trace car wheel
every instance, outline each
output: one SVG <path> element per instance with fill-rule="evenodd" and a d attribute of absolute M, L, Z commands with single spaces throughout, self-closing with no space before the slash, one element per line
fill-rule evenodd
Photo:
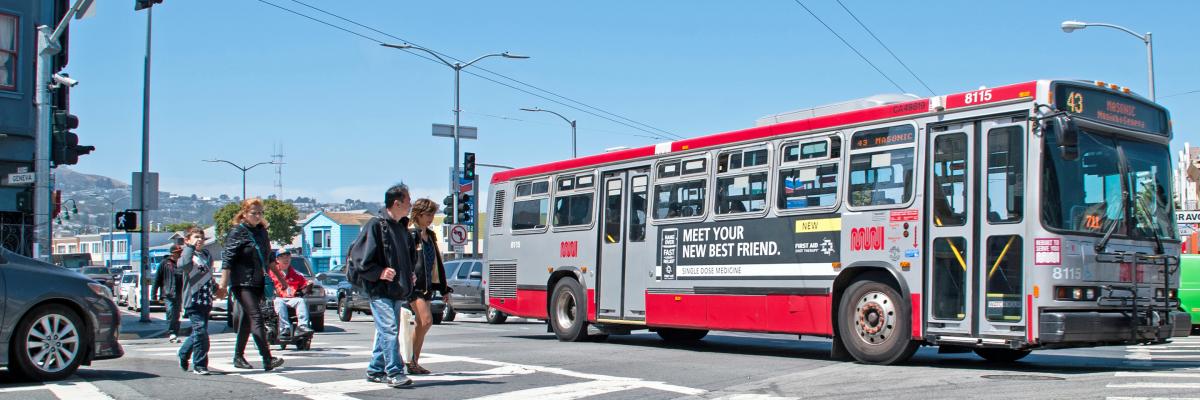
<path fill-rule="evenodd" d="M 506 321 L 507 315 L 494 308 L 489 306 L 486 311 L 485 318 L 488 324 L 501 324 Z"/>
<path fill-rule="evenodd" d="M 447 322 L 455 320 L 456 314 L 454 310 L 450 305 L 446 305 L 446 306 L 442 320 Z"/>
<path fill-rule="evenodd" d="M 553 292 L 549 318 L 552 329 L 560 341 L 569 342 L 578 342 L 587 340 L 587 310 L 582 286 L 574 279 L 564 278 L 557 283 Z"/>
<path fill-rule="evenodd" d="M 310 318 L 311 328 L 316 332 L 324 332 L 325 328 L 325 322 L 324 324 L 325 316 L 324 312 L 317 314 L 310 314 Z"/>
<path fill-rule="evenodd" d="M 23 318 L 17 326 L 13 340 L 13 351 L 9 365 L 15 373 L 35 381 L 59 380 L 68 377 L 76 371 L 85 357 L 89 347 L 83 334 L 86 328 L 77 314 L 66 306 L 55 304 L 39 306 Z"/>
<path fill-rule="evenodd" d="M 339 298 L 337 312 L 340 321 L 347 322 L 351 321 L 352 317 L 352 310 L 350 309 L 349 300 L 347 297 L 343 296 L 344 297 Z"/>

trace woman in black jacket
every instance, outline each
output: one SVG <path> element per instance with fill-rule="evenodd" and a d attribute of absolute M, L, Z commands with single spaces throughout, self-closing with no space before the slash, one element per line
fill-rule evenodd
<path fill-rule="evenodd" d="M 432 325 L 431 304 L 435 292 L 440 292 L 445 303 L 449 304 L 449 294 L 453 291 L 447 284 L 444 267 L 437 243 L 437 237 L 429 227 L 440 206 L 431 200 L 422 198 L 413 203 L 410 221 L 415 225 L 412 234 L 416 244 L 417 261 L 415 271 L 415 280 L 410 300 L 417 321 L 413 339 L 413 350 L 412 359 L 406 364 L 410 374 L 420 375 L 429 374 L 428 370 L 418 364 L 425 337 Z"/>
<path fill-rule="evenodd" d="M 238 326 L 233 363 L 236 368 L 249 369 L 253 367 L 243 358 L 248 336 L 253 335 L 254 341 L 263 360 L 263 370 L 270 371 L 282 365 L 284 359 L 272 357 L 261 312 L 265 301 L 265 288 L 271 284 L 266 281 L 264 272 L 273 258 L 267 232 L 267 222 L 264 217 L 263 204 L 261 199 L 254 198 L 244 200 L 238 213 L 233 220 L 233 225 L 226 239 L 222 255 L 222 274 L 220 288 L 225 290 L 232 286 L 231 295 L 237 302 L 242 313 Z"/>

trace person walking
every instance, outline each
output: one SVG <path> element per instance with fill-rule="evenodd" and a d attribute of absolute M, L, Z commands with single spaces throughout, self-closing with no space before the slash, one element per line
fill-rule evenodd
<path fill-rule="evenodd" d="M 413 203 L 410 220 L 414 226 L 412 235 L 416 243 L 417 261 L 415 271 L 415 284 L 410 298 L 412 309 L 416 317 L 416 326 L 413 339 L 413 354 L 407 365 L 410 374 L 421 375 L 432 373 L 418 364 L 425 336 L 432 327 L 431 303 L 435 291 L 440 292 L 444 302 L 449 305 L 451 289 L 446 283 L 445 271 L 435 233 L 429 228 L 439 207 L 433 200 L 422 198 Z"/>
<path fill-rule="evenodd" d="M 168 323 L 169 342 L 174 343 L 178 341 L 178 335 L 180 324 L 180 297 L 182 282 L 181 272 L 177 269 L 177 263 L 183 246 L 173 245 L 168 254 L 160 263 L 156 273 L 152 293 L 165 302 L 165 317 Z"/>
<path fill-rule="evenodd" d="M 192 372 L 201 375 L 209 375 L 207 354 L 209 350 L 208 321 L 214 297 L 224 297 L 223 291 L 218 289 L 214 294 L 212 259 L 208 251 L 204 249 L 205 239 L 203 230 L 193 227 L 187 231 L 177 266 L 180 270 L 183 283 L 181 292 L 182 306 L 191 325 L 191 335 L 183 341 L 178 353 L 180 366 L 184 371 L 188 370 L 190 358 Z"/>
<path fill-rule="evenodd" d="M 355 280 L 352 284 L 362 286 L 368 293 L 376 331 L 373 344 L 372 357 L 366 371 L 366 381 L 374 383 L 386 383 L 392 387 L 403 387 L 413 383 L 404 370 L 404 361 L 400 353 L 398 337 L 398 323 L 402 309 L 406 306 L 415 278 L 413 271 L 415 257 L 413 240 L 407 228 L 411 202 L 408 187 L 402 183 L 391 187 L 384 193 L 385 208 L 365 224 L 358 237 L 351 246 L 347 268 L 355 268 L 347 273 Z"/>
<path fill-rule="evenodd" d="M 274 308 L 278 317 L 278 331 L 280 337 L 288 337 L 292 336 L 289 318 L 289 307 L 296 309 L 298 324 L 295 334 L 300 335 L 312 332 L 307 304 L 302 291 L 310 284 L 304 276 L 296 272 L 290 265 L 292 254 L 285 249 L 280 249 L 276 254 L 275 262 L 272 264 L 271 277 L 275 290 Z"/>
<path fill-rule="evenodd" d="M 222 266 L 223 270 L 220 287 L 223 291 L 232 288 L 232 293 L 241 311 L 237 327 L 233 363 L 235 368 L 246 369 L 254 368 L 243 358 L 248 337 L 252 335 L 263 362 L 263 369 L 268 372 L 284 364 L 283 358 L 272 357 L 264 326 L 263 305 L 269 306 L 267 288 L 273 286 L 267 279 L 266 271 L 273 256 L 271 252 L 267 231 L 268 224 L 264 217 L 263 201 L 259 198 L 242 200 L 239 211 L 232 220 L 233 225 L 226 238 L 222 256 Z"/>

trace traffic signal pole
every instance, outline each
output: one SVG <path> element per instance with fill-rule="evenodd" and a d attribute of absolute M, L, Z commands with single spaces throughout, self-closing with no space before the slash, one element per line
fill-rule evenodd
<path fill-rule="evenodd" d="M 139 184 L 141 198 L 136 200 L 142 212 L 140 226 L 140 267 L 142 283 L 139 287 L 141 306 L 139 322 L 147 323 L 151 321 L 150 315 L 149 260 L 148 238 L 150 223 L 147 196 L 147 182 L 150 178 L 149 167 L 149 136 L 150 132 L 149 123 L 150 94 L 151 52 L 152 24 L 152 7 L 146 8 L 147 18 L 146 41 L 146 49 L 144 61 L 144 75 L 142 131 L 141 178 Z"/>

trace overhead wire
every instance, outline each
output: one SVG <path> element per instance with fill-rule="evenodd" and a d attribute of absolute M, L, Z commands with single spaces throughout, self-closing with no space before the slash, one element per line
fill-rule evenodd
<path fill-rule="evenodd" d="M 683 139 L 684 137 L 669 131 L 613 113 L 598 107 L 569 98 L 517 79 L 487 69 L 481 66 L 475 65 L 474 68 L 566 101 L 606 114 L 613 118 L 606 117 L 587 110 L 533 93 L 489 78 L 464 69 L 463 72 L 555 103 L 590 115 L 652 134 L 664 140 Z M 293 2 L 318 12 L 393 39 L 409 44 L 417 45 L 445 58 L 459 62 L 465 62 L 450 55 L 434 50 L 415 42 L 361 23 L 351 19 L 299 0 L 290 0 Z M 405 50 L 409 53 L 433 61 L 438 61 L 415 52 Z M 381 43 L 383 42 L 372 38 L 370 40 Z M 293 13 L 304 15 L 292 10 L 287 10 Z M 614 117 L 627 122 L 616 121 Z M 318 21 L 330 26 L 326 21 Z M 336 27 L 341 30 L 346 31 L 343 27 Z M 282 6 L 271 4 L 282 9 Z M 640 125 L 641 127 L 633 126 L 629 124 Z M 306 15 L 305 18 L 315 19 Z M 267 3 L 265 0 L 258 1 Z"/>
<path fill-rule="evenodd" d="M 923 86 L 928 90 L 932 96 L 937 94 L 905 63 L 878 37 L 850 10 L 843 4 L 841 0 L 835 0 L 860 26 L 901 65 Z"/>
<path fill-rule="evenodd" d="M 836 37 L 846 46 L 850 49 L 877 72 L 902 92 L 908 92 L 894 80 L 886 74 L 857 49 L 846 40 L 799 0 L 792 0 L 798 5 L 806 11 Z"/>

